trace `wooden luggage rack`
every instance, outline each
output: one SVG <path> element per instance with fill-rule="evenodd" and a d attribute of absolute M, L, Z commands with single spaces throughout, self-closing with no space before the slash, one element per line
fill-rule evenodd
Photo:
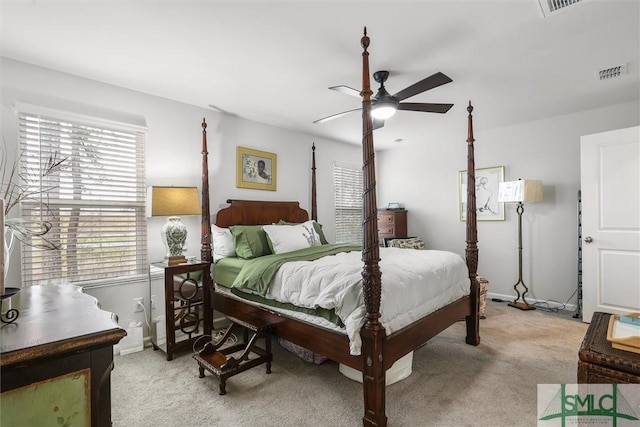
<path fill-rule="evenodd" d="M 226 329 L 222 338 L 215 344 L 211 342 L 207 343 L 201 351 L 193 355 L 199 366 L 199 377 L 203 378 L 205 374 L 205 369 L 218 377 L 220 382 L 219 387 L 219 395 L 226 395 L 226 379 L 266 362 L 266 373 L 270 375 L 272 358 L 271 345 L 271 331 L 274 324 L 270 321 L 249 312 L 236 317 L 226 316 L 232 322 Z M 243 342 L 234 344 L 227 347 L 221 348 L 230 336 L 234 325 L 242 326 L 243 330 Z M 265 339 L 265 348 L 263 349 L 257 346 L 257 341 L 260 337 Z M 232 355 L 241 351 L 243 353 L 236 358 Z M 255 353 L 257 357 L 249 359 L 250 353 Z M 249 332 L 253 333 L 249 339 Z"/>

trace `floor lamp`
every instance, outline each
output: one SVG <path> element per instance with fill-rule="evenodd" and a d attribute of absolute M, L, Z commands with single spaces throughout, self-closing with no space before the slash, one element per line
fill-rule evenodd
<path fill-rule="evenodd" d="M 542 200 L 542 181 L 538 180 L 520 180 L 516 181 L 504 182 L 499 184 L 499 194 L 498 201 L 508 203 L 517 202 L 518 224 L 518 250 L 519 272 L 518 280 L 514 286 L 514 289 L 517 295 L 516 299 L 507 305 L 523 310 L 534 310 L 535 306 L 528 304 L 524 296 L 528 293 L 528 288 L 523 281 L 522 240 L 522 215 L 524 211 L 524 202 L 536 202 Z M 523 286 L 524 290 L 521 294 L 519 285 Z"/>

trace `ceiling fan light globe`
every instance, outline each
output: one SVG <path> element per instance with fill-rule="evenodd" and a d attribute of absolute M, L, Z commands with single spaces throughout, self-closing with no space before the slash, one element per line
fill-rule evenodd
<path fill-rule="evenodd" d="M 391 117 L 396 113 L 397 109 L 395 106 L 385 105 L 378 105 L 372 109 L 372 114 L 373 118 L 380 120 L 385 120 Z"/>

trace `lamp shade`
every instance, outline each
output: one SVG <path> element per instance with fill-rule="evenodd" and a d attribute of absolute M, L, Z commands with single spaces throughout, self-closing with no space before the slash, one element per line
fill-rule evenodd
<path fill-rule="evenodd" d="M 373 106 L 371 113 L 374 119 L 385 120 L 391 117 L 395 114 L 397 110 L 397 106 L 388 103 L 384 104 L 379 102 L 374 108 Z"/>
<path fill-rule="evenodd" d="M 198 197 L 198 192 L 196 187 L 168 187 L 154 186 L 147 189 L 147 207 L 146 212 L 147 216 L 168 216 L 197 215 L 201 214 L 201 208 Z"/>
<path fill-rule="evenodd" d="M 499 184 L 499 191 L 498 202 L 535 202 L 542 201 L 543 193 L 542 181 L 538 180 L 518 180 L 516 181 L 503 182 Z"/>

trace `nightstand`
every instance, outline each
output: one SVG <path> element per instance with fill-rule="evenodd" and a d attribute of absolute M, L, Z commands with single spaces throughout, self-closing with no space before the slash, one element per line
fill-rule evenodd
<path fill-rule="evenodd" d="M 209 271 L 209 264 L 201 262 L 169 266 L 159 262 L 150 265 L 151 300 L 151 339 L 154 350 L 160 349 L 166 352 L 166 357 L 168 361 L 172 360 L 175 352 L 187 349 L 192 349 L 195 341 L 205 336 L 211 335 L 212 328 L 211 293 L 212 286 Z"/>

